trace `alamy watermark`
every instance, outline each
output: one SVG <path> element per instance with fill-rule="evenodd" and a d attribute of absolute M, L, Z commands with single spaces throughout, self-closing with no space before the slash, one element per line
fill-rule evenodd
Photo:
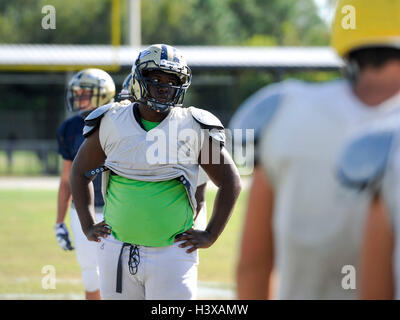
<path fill-rule="evenodd" d="M 44 274 L 41 281 L 42 287 L 45 290 L 56 289 L 56 270 L 54 266 L 52 265 L 46 265 L 42 267 L 41 273 Z"/>
<path fill-rule="evenodd" d="M 341 20 L 341 25 L 343 29 L 348 30 L 355 30 L 356 28 L 356 9 L 354 6 L 350 5 L 346 5 L 341 8 L 341 13 L 345 15 Z"/>
<path fill-rule="evenodd" d="M 46 15 L 42 18 L 41 24 L 42 28 L 46 30 L 51 29 L 56 29 L 56 10 L 54 6 L 50 5 L 45 5 L 44 7 L 43 5 L 41 12 Z"/>
<path fill-rule="evenodd" d="M 211 130 L 205 129 L 200 130 L 200 132 L 190 128 L 179 130 L 177 125 L 172 122 L 167 132 L 161 129 L 155 128 L 147 132 L 146 137 L 146 153 L 145 151 L 146 162 L 151 165 L 158 164 L 220 164 L 220 154 L 223 146 L 232 157 L 239 170 L 240 174 L 244 175 L 248 175 L 252 173 L 254 168 L 254 129 L 248 129 L 244 130 L 240 129 Z M 199 156 L 200 147 L 202 151 Z"/>
<path fill-rule="evenodd" d="M 341 285 L 344 290 L 351 290 L 349 289 L 355 290 L 356 288 L 356 270 L 354 266 L 350 265 L 346 265 L 342 267 L 341 272 L 343 274 L 345 274 L 346 275 L 342 278 Z"/>

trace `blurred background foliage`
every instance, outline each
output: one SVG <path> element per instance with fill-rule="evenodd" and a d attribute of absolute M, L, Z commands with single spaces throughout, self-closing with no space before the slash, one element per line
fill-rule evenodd
<path fill-rule="evenodd" d="M 329 46 L 329 36 L 330 28 L 327 22 L 321 18 L 314 0 L 141 0 L 141 32 L 143 45 L 154 43 L 165 43 L 178 46 Z M 111 41 L 111 0 L 0 0 L 0 44 L 98 44 L 109 45 Z M 0 127 L 0 139 L 5 139 L 10 132 L 22 139 L 54 139 L 59 124 L 68 116 L 64 104 L 65 82 L 54 83 L 50 80 L 45 84 L 8 82 L 5 74 L 0 86 L 0 118 L 4 126 Z M 226 125 L 234 111 L 247 97 L 262 87 L 279 79 L 294 77 L 308 81 L 319 81 L 337 78 L 340 74 L 336 71 L 322 72 L 289 72 L 279 75 L 270 70 L 212 71 L 195 71 L 191 88 L 185 101 L 187 105 L 192 105 L 211 110 Z M 46 13 L 41 10 L 45 5 L 53 5 L 56 10 L 56 30 L 42 30 L 41 22 Z M 128 0 L 121 0 L 121 45 L 127 45 Z M 112 74 L 119 92 L 122 80 L 130 70 L 122 70 Z M 15 130 L 11 123 L 24 123 L 24 130 Z M 58 79 L 72 75 L 58 72 Z M 52 72 L 36 74 L 50 78 Z M 210 83 L 205 83 L 204 78 L 211 79 Z"/>
<path fill-rule="evenodd" d="M 141 10 L 142 40 L 143 44 L 158 43 L 168 43 L 172 45 L 253 45 L 257 46 L 274 45 L 327 45 L 329 41 L 329 28 L 318 14 L 318 10 L 313 0 L 184 0 L 141 0 Z M 1 0 L 0 5 L 0 43 L 75 44 L 110 44 L 110 0 Z M 46 5 L 53 5 L 56 9 L 57 28 L 44 33 L 37 23 L 43 18 L 42 7 Z M 128 11 L 127 1 L 122 1 L 121 12 L 122 44 L 126 44 L 127 17 Z"/>

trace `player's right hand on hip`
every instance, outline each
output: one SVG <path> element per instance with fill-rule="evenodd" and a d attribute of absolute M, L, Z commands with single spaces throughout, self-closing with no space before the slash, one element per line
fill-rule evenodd
<path fill-rule="evenodd" d="M 58 244 L 62 249 L 67 250 L 72 250 L 74 249 L 71 244 L 70 238 L 69 237 L 69 233 L 67 228 L 65 224 L 63 223 L 57 223 L 54 227 L 56 237 Z"/>

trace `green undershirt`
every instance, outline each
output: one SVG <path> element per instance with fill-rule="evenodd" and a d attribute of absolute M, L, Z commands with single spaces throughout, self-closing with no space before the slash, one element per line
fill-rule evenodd
<path fill-rule="evenodd" d="M 149 182 L 130 179 L 115 175 L 110 175 L 104 210 L 105 221 L 111 227 L 113 236 L 120 241 L 140 245 L 156 247 L 167 246 L 173 244 L 176 235 L 192 227 L 193 223 L 193 211 L 189 201 L 185 187 L 177 180 L 172 180 L 157 182 Z M 142 119 L 143 126 L 148 131 L 156 127 L 160 123 L 156 122 L 152 122 Z"/>
<path fill-rule="evenodd" d="M 145 128 L 146 131 L 148 131 L 156 127 L 160 122 L 154 122 L 146 120 L 142 118 L 141 119 L 142 123 Z"/>

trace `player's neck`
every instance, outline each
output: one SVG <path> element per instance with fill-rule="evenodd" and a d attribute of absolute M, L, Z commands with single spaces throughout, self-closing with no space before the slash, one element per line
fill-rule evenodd
<path fill-rule="evenodd" d="M 355 95 L 365 104 L 371 107 L 374 107 L 379 105 L 385 101 L 400 93 L 400 63 L 396 61 L 390 62 L 381 68 L 367 68 L 361 72 L 353 90 Z"/>

